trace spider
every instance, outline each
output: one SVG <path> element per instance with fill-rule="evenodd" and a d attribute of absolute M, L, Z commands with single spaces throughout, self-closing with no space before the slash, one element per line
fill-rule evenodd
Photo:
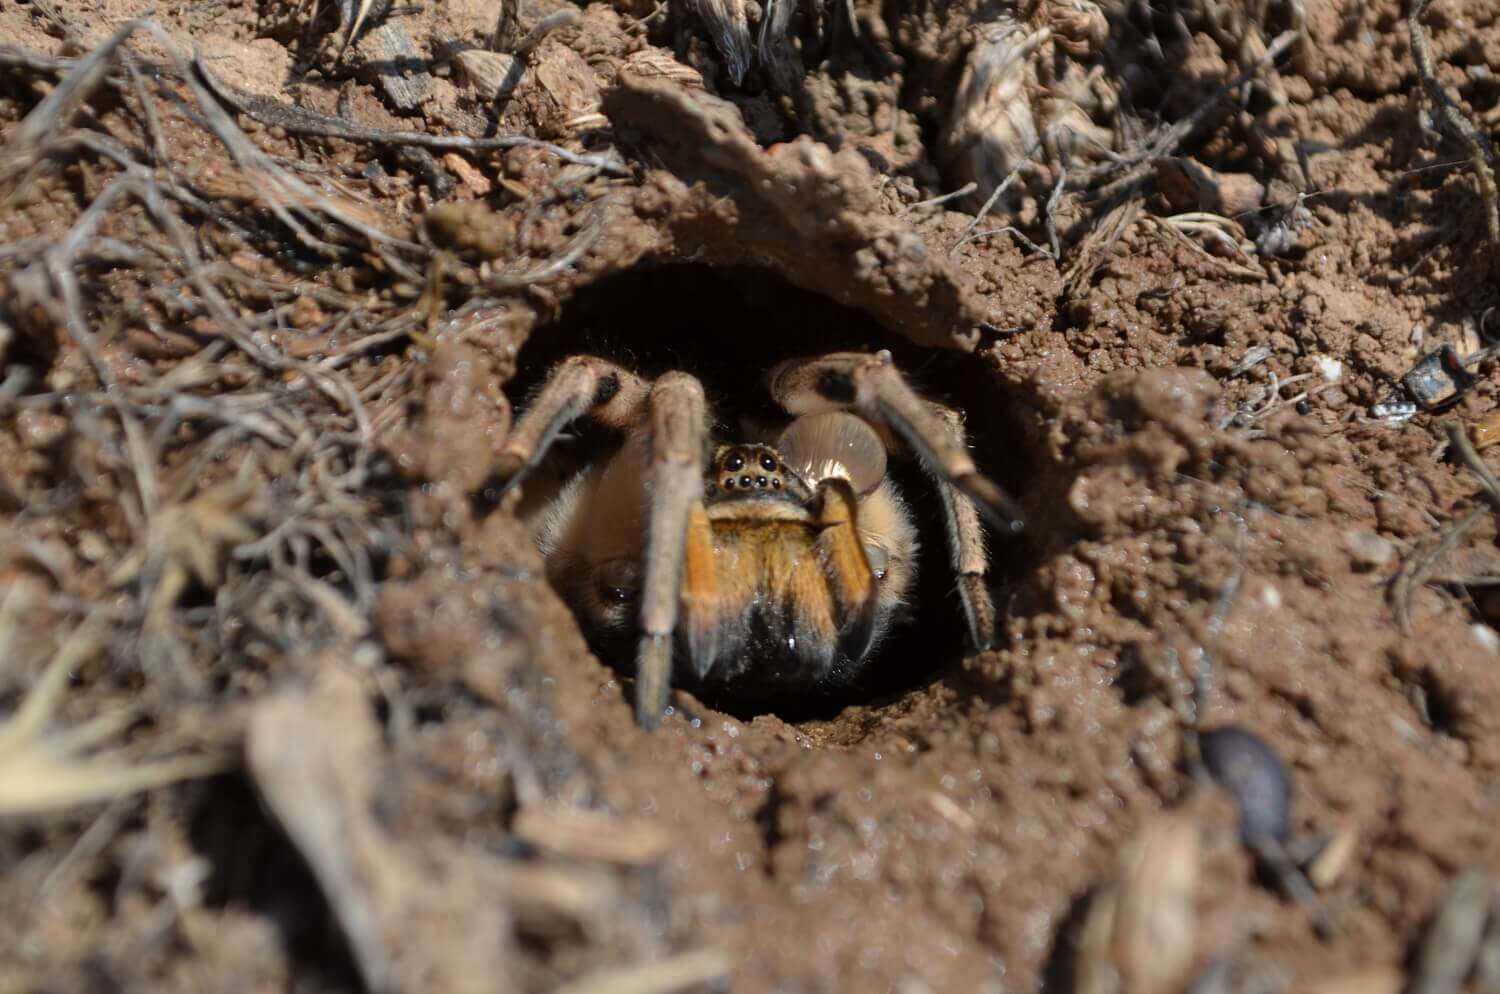
<path fill-rule="evenodd" d="M 551 582 L 571 607 L 600 655 L 622 657 L 634 641 L 636 719 L 654 729 L 666 710 L 670 684 L 722 699 L 746 687 L 783 694 L 835 689 L 853 683 L 908 597 L 916 576 L 917 533 L 909 508 L 887 476 L 887 451 L 910 450 L 933 478 L 942 501 L 951 558 L 972 641 L 983 649 L 994 639 L 995 611 L 985 582 L 988 560 L 980 514 L 1006 534 L 1022 530 L 1020 511 L 1005 492 L 974 467 L 959 414 L 919 397 L 884 352 L 835 354 L 780 363 L 765 377 L 770 396 L 790 420 L 773 440 L 713 441 L 704 387 L 693 375 L 673 371 L 649 381 L 604 358 L 578 354 L 560 361 L 514 426 L 497 459 L 495 479 L 506 490 L 535 470 L 566 425 L 585 417 L 621 433 L 619 448 L 550 491 L 530 521 Z"/>

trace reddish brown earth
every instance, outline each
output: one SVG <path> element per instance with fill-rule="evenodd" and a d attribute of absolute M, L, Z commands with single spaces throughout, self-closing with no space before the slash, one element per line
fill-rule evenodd
<path fill-rule="evenodd" d="M 1370 416 L 1419 357 L 1445 343 L 1474 354 L 1500 291 L 1477 178 L 1421 94 L 1399 5 L 1321 0 L 1220 11 L 1204 0 L 1149 19 L 1140 4 L 1104 5 L 1107 45 L 1083 45 L 1062 0 L 1023 4 L 1022 21 L 1052 32 L 1026 100 L 1073 59 L 1114 99 L 1079 105 L 1128 161 L 1076 152 L 1050 212 L 1055 149 L 973 233 L 974 197 L 918 206 L 966 181 L 949 143 L 961 68 L 989 5 L 855 2 L 856 38 L 841 11 L 820 57 L 806 10 L 793 23 L 811 69 L 787 92 L 757 68 L 736 88 L 699 23 L 676 5 L 591 3 L 541 42 L 492 128 L 610 159 L 567 163 L 546 148 L 416 153 L 229 117 L 340 213 L 282 194 L 339 251 L 319 256 L 269 207 L 267 180 L 211 136 L 169 44 L 237 90 L 382 129 L 480 136 L 490 115 L 455 56 L 489 38 L 495 5 L 457 0 L 390 17 L 412 47 L 403 91 L 368 34 L 335 65 L 337 12 L 270 0 L 165 6 L 122 0 L 30 0 L 0 7 L 0 273 L 0 587 L 18 599 L 0 689 L 16 705 L 66 635 L 92 615 L 109 635 L 75 670 L 53 733 L 122 705 L 140 712 L 109 748 L 133 766 L 176 753 L 226 754 L 227 774 L 0 823 L 0 989 L 23 991 L 521 990 L 954 991 L 1428 991 L 1429 922 L 1463 870 L 1500 871 L 1500 549 L 1487 503 L 1446 433 L 1456 424 L 1493 468 L 1497 390 L 1488 362 L 1456 404 L 1400 423 Z M 921 387 L 964 406 L 980 464 L 1017 493 L 1029 517 L 1024 537 L 992 541 L 1002 644 L 968 656 L 937 542 L 928 546 L 924 603 L 879 661 L 881 692 L 831 713 L 728 717 L 683 695 L 659 732 L 633 726 L 629 682 L 592 656 L 508 505 L 476 500 L 517 405 L 562 354 L 603 348 L 652 372 L 680 365 L 717 388 L 723 420 L 772 361 L 833 347 L 890 348 Z M 1192 729 L 1234 723 L 1261 734 L 1294 778 L 1293 857 L 1329 839 L 1348 854 L 1310 903 L 1287 898 L 1238 841 L 1234 805 L 1191 773 Z M 1486 135 L 1500 124 L 1500 15 L 1489 0 L 1441 0 L 1424 17 L 1440 80 Z M 116 71 L 50 128 L 44 153 L 21 125 L 81 57 L 130 17 L 150 14 L 167 32 L 130 41 L 141 76 Z M 1305 35 L 1131 185 L 1107 190 L 1142 149 L 1296 26 L 1305 7 Z M 1166 220 L 1192 210 L 1233 217 L 1227 242 Z M 114 191 L 122 157 L 178 197 Z M 81 294 L 72 332 L 61 275 L 72 272 Z M 522 35 L 556 6 L 543 0 L 521 10 Z M 117 157 L 66 136 L 111 137 Z M 1193 672 L 1212 676 L 1195 716 Z"/>

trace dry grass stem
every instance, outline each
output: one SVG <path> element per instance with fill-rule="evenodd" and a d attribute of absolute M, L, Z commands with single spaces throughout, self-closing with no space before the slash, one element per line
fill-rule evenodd
<path fill-rule="evenodd" d="M 1420 20 L 1431 0 L 1416 0 L 1408 18 L 1410 41 L 1418 75 L 1442 122 L 1467 148 L 1484 205 L 1488 236 L 1491 245 L 1500 250 L 1500 194 L 1497 189 L 1494 167 L 1494 153 L 1487 136 L 1478 129 L 1436 79 L 1432 57 Z"/>
<path fill-rule="evenodd" d="M 1264 55 L 1171 126 L 1136 157 L 1137 161 L 1125 174 L 1099 190 L 1100 197 L 1108 200 L 1132 190 L 1152 174 L 1154 159 L 1172 154 L 1179 144 L 1234 93 L 1252 81 L 1268 66 L 1274 64 L 1298 39 L 1297 31 L 1287 31 L 1277 36 L 1267 47 Z"/>
<path fill-rule="evenodd" d="M 1408 994 L 1457 994 L 1473 968 L 1496 894 L 1494 885 L 1485 872 L 1474 868 L 1462 874 L 1455 880 L 1433 919 L 1418 949 Z"/>
<path fill-rule="evenodd" d="M 34 814 L 105 801 L 187 779 L 211 776 L 231 767 L 229 757 L 210 755 L 190 756 L 136 763 L 120 753 L 89 757 L 81 754 L 115 736 L 138 718 L 132 708 L 103 714 L 53 735 L 43 735 L 44 728 L 55 717 L 71 672 L 104 645 L 98 621 L 87 622 L 75 629 L 63 643 L 10 719 L 0 727 L 0 815 L 16 816 Z M 12 618 L 1 620 L 0 646 L 10 646 Z M 7 609 L 16 603 L 19 593 L 13 588 L 6 597 Z"/>
<path fill-rule="evenodd" d="M 729 974 L 729 959 L 723 952 L 709 949 L 680 954 L 660 961 L 634 966 L 602 970 L 557 988 L 552 994 L 665 994 L 723 980 Z"/>
<path fill-rule="evenodd" d="M 1445 426 L 1451 448 L 1458 454 L 1465 465 L 1482 484 L 1486 496 L 1500 511 L 1500 481 L 1478 454 L 1461 424 L 1457 422 L 1451 422 Z"/>
<path fill-rule="evenodd" d="M 528 807 L 519 811 L 511 826 L 517 836 L 543 850 L 569 857 L 619 865 L 646 866 L 658 862 L 666 852 L 668 836 L 659 826 L 645 821 L 620 819 L 601 812 L 559 807 L 540 808 Z"/>
<path fill-rule="evenodd" d="M 539 148 L 566 162 L 592 167 L 612 175 L 624 175 L 624 166 L 615 154 L 576 153 L 550 142 L 518 135 L 475 138 L 457 135 L 436 135 L 423 132 L 388 131 L 356 125 L 341 118 L 319 113 L 271 99 L 238 92 L 210 73 L 200 57 L 193 64 L 195 73 L 216 97 L 235 110 L 270 127 L 279 127 L 290 133 L 314 137 L 332 138 L 361 143 L 413 146 L 431 149 L 474 152 L 522 147 Z"/>
<path fill-rule="evenodd" d="M 342 38 L 334 60 L 335 64 L 341 61 L 347 49 L 357 36 L 372 10 L 380 6 L 390 7 L 390 0 L 358 0 L 356 8 L 350 0 L 343 0 L 340 5 L 341 9 L 341 19 L 348 23 Z M 348 16 L 350 7 L 354 7 L 353 16 Z"/>
<path fill-rule="evenodd" d="M 1436 541 L 1416 550 L 1404 560 L 1392 582 L 1392 596 L 1398 625 L 1403 634 L 1410 634 L 1412 602 L 1416 592 L 1431 579 L 1444 559 L 1455 550 L 1471 528 L 1491 512 L 1482 506 L 1470 510 L 1464 517 L 1443 530 Z"/>

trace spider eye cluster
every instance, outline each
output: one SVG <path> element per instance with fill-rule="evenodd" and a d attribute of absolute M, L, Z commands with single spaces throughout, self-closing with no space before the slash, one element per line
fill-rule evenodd
<path fill-rule="evenodd" d="M 788 477 L 792 472 L 770 448 L 756 445 L 723 446 L 716 455 L 711 479 L 724 494 L 777 493 L 786 491 L 793 482 Z"/>

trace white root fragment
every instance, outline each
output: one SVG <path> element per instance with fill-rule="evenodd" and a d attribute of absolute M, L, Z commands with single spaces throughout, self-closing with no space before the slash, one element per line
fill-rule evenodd
<path fill-rule="evenodd" d="M 527 807 L 518 812 L 510 828 L 517 837 L 542 850 L 573 858 L 625 866 L 647 866 L 657 863 L 665 855 L 670 839 L 660 826 L 644 820 L 624 820 L 602 812 L 557 806 L 549 807 Z"/>
<path fill-rule="evenodd" d="M 634 966 L 603 970 L 569 983 L 556 990 L 553 994 L 667 994 L 720 980 L 728 976 L 729 958 L 720 950 L 706 949 L 682 954 L 655 962 Z"/>
<path fill-rule="evenodd" d="M 1180 990 L 1196 951 L 1195 902 L 1200 869 L 1201 845 L 1198 826 L 1190 818 L 1162 815 L 1146 823 L 1131 841 L 1121 850 L 1115 875 L 1096 892 L 1089 904 L 1075 951 L 1074 994 L 1115 994 Z"/>
<path fill-rule="evenodd" d="M 493 861 L 439 844 L 414 844 L 392 835 L 373 813 L 382 747 L 373 713 L 355 675 L 332 664 L 325 667 L 312 691 L 288 690 L 272 695 L 255 708 L 248 724 L 246 750 L 250 774 L 269 808 L 310 867 L 345 936 L 367 989 L 376 992 L 432 990 L 479 993 L 508 987 L 510 929 L 498 873 L 488 872 Z"/>

